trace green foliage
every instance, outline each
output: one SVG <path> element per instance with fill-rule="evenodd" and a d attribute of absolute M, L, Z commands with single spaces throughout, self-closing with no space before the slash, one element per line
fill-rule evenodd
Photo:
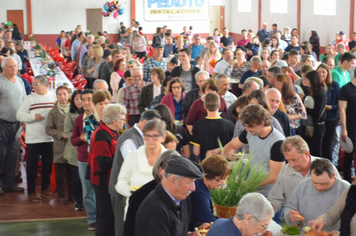
<path fill-rule="evenodd" d="M 288 235 L 299 235 L 300 233 L 300 229 L 298 227 L 294 226 L 291 226 L 287 225 L 285 226 L 284 226 L 282 230 L 283 234 Z"/>
<path fill-rule="evenodd" d="M 211 190 L 212 202 L 217 205 L 221 205 L 227 207 L 236 207 L 241 198 L 247 193 L 256 192 L 261 182 L 267 179 L 268 174 L 265 170 L 264 166 L 259 165 L 252 167 L 251 165 L 252 157 L 250 153 L 246 164 L 243 163 L 243 159 L 241 158 L 237 161 L 232 162 L 232 167 L 231 172 L 229 176 L 226 181 L 226 185 L 218 190 Z"/>

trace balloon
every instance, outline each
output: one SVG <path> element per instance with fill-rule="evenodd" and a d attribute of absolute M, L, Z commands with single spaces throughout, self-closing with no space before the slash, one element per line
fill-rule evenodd
<path fill-rule="evenodd" d="M 7 23 L 8 26 L 11 26 L 12 24 L 11 20 L 10 22 L 9 20 Z"/>
<path fill-rule="evenodd" d="M 123 14 L 125 9 L 120 9 L 119 11 L 119 15 L 122 15 Z"/>
<path fill-rule="evenodd" d="M 113 15 L 114 19 L 116 19 L 119 13 L 116 11 L 115 11 Z"/>
<path fill-rule="evenodd" d="M 109 11 L 108 7 L 104 5 L 103 7 L 105 11 L 109 12 Z"/>

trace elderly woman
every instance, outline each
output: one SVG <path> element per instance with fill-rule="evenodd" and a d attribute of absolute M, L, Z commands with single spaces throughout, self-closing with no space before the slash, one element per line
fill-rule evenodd
<path fill-rule="evenodd" d="M 72 199 L 72 172 L 70 166 L 67 161 L 63 157 L 64 151 L 68 138 L 64 133 L 64 121 L 66 116 L 69 111 L 70 106 L 70 96 L 71 92 L 69 88 L 65 86 L 61 86 L 56 89 L 57 100 L 56 104 L 49 113 L 48 116 L 46 128 L 46 133 L 51 136 L 54 140 L 53 151 L 53 161 L 55 169 L 55 177 L 59 203 L 63 205 L 68 205 L 68 200 L 66 197 L 66 184 L 68 189 L 68 197 Z"/>
<path fill-rule="evenodd" d="M 129 197 L 132 193 L 130 187 L 134 187 L 141 186 L 145 184 L 153 179 L 152 172 L 153 166 L 158 158 L 166 149 L 161 143 L 163 143 L 166 135 L 165 131 L 165 124 L 163 121 L 155 120 L 151 120 L 146 123 L 143 129 L 143 133 L 145 144 L 127 156 L 124 161 L 119 174 L 117 183 L 115 186 L 116 191 L 124 196 Z"/>
<path fill-rule="evenodd" d="M 110 85 L 112 89 L 112 95 L 113 93 L 112 100 L 110 100 L 114 103 L 116 102 L 118 94 L 120 81 L 121 81 L 124 76 L 124 74 L 126 70 L 126 62 L 125 58 L 120 58 L 122 59 L 117 60 L 113 66 L 113 72 L 111 73 L 110 80 Z"/>
<path fill-rule="evenodd" d="M 146 184 L 136 191 L 132 193 L 131 197 L 129 199 L 129 206 L 127 211 L 126 218 L 124 225 L 124 231 L 123 236 L 135 236 L 135 220 L 137 211 L 139 207 L 147 195 L 153 190 L 154 190 L 157 185 L 161 180 L 168 162 L 173 156 L 179 156 L 179 153 L 173 150 L 167 150 L 160 155 L 153 167 L 152 172 L 154 179 Z"/>
<path fill-rule="evenodd" d="M 242 197 L 237 207 L 235 216 L 228 219 L 223 219 L 223 218 L 216 220 L 214 224 L 211 227 L 207 235 L 208 236 L 235 235 L 250 236 L 259 234 L 265 232 L 269 224 L 274 213 L 273 207 L 265 197 L 259 193 L 250 193 Z"/>
<path fill-rule="evenodd" d="M 83 209 L 82 196 L 82 186 L 80 180 L 78 168 L 78 156 L 76 148 L 72 145 L 70 141 L 68 141 L 64 149 L 64 159 L 68 161 L 68 163 L 71 167 L 73 175 L 73 193 L 75 201 L 75 210 L 79 211 Z M 83 111 L 82 108 L 82 103 L 81 98 L 82 90 L 77 90 L 73 92 L 71 101 L 70 102 L 69 112 L 67 114 L 64 121 L 64 135 L 69 138 L 71 137 L 75 120 Z"/>
<path fill-rule="evenodd" d="M 158 67 L 155 67 L 150 71 L 152 83 L 142 89 L 140 98 L 139 99 L 138 110 L 142 113 L 148 108 L 149 108 L 151 103 L 154 98 L 164 93 L 164 89 L 162 85 L 163 80 L 164 81 L 165 77 L 165 73 L 163 69 Z"/>
<path fill-rule="evenodd" d="M 204 170 L 204 178 L 200 180 L 195 181 L 196 190 L 190 194 L 190 197 L 192 209 L 192 219 L 196 224 L 200 225 L 206 223 L 214 222 L 217 218 L 214 213 L 211 197 L 210 190 L 215 189 L 219 189 L 225 184 L 225 180 L 230 173 L 230 169 L 228 163 L 225 158 L 218 155 L 210 155 L 202 161 L 201 165 Z"/>
<path fill-rule="evenodd" d="M 117 140 L 119 136 L 119 130 L 123 129 L 123 127 L 126 121 L 126 109 L 124 106 L 117 104 L 113 104 L 106 107 L 102 112 L 102 120 L 92 136 L 90 150 L 88 160 L 88 168 L 90 175 L 90 179 L 93 185 L 96 199 L 97 210 L 96 227 L 96 235 L 115 235 L 114 218 L 109 191 L 108 190 L 108 182 L 110 175 L 113 159 L 115 152 Z"/>

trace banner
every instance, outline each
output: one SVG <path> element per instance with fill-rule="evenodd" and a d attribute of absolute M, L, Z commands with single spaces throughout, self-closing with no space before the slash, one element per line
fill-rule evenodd
<path fill-rule="evenodd" d="M 144 0 L 143 8 L 144 6 L 144 17 L 145 21 L 173 21 L 178 20 L 191 21 L 197 20 L 201 21 L 205 20 L 209 20 L 209 0 Z"/>

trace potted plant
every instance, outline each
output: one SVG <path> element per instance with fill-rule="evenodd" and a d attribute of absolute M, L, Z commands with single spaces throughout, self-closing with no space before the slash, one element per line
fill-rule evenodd
<path fill-rule="evenodd" d="M 267 178 L 268 174 L 265 170 L 264 166 L 260 165 L 252 167 L 251 165 L 252 157 L 251 153 L 247 159 L 246 164 L 243 158 L 241 158 L 237 161 L 230 162 L 232 165 L 230 174 L 226 181 L 226 185 L 222 188 L 218 190 L 211 190 L 212 201 L 214 204 L 215 211 L 218 217 L 223 218 L 228 218 L 235 215 L 237 205 L 241 198 L 247 193 L 256 192 L 261 182 L 262 182 Z"/>

